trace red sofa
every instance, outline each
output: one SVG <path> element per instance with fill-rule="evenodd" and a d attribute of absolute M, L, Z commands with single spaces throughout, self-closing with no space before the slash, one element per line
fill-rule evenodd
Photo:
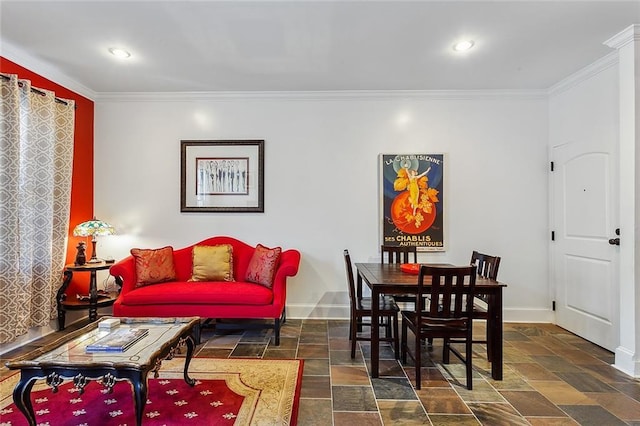
<path fill-rule="evenodd" d="M 136 264 L 134 257 L 130 256 L 111 266 L 110 273 L 121 287 L 120 293 L 113 306 L 113 315 L 120 317 L 178 317 L 197 316 L 207 319 L 274 319 L 275 344 L 280 345 L 280 323 L 285 321 L 286 287 L 286 278 L 297 274 L 300 261 L 300 254 L 296 249 L 282 250 L 274 277 L 272 289 L 260 284 L 244 281 L 248 266 L 256 248 L 238 240 L 227 236 L 219 236 L 207 239 L 188 247 L 173 250 L 176 281 L 166 282 L 137 287 Z M 235 282 L 222 281 L 218 282 L 189 282 L 192 272 L 192 250 L 195 245 L 212 246 L 229 243 L 233 248 L 233 267 Z"/>

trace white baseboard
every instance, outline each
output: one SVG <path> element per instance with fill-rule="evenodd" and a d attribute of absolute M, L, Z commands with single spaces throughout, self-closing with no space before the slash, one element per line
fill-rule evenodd
<path fill-rule="evenodd" d="M 298 319 L 349 319 L 349 304 L 287 304 L 287 318 Z M 503 310 L 503 317 L 505 322 L 555 323 L 555 313 L 548 309 L 535 309 L 509 308 Z"/>

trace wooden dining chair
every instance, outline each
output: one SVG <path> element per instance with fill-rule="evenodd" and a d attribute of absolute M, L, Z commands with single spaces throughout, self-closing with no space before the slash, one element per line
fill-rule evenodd
<path fill-rule="evenodd" d="M 349 252 L 345 249 L 343 253 L 349 290 L 350 308 L 350 318 L 349 333 L 351 344 L 351 358 L 355 358 L 356 341 L 371 341 L 370 336 L 362 335 L 358 335 L 358 330 L 362 330 L 362 326 L 367 326 L 371 327 L 371 321 L 366 322 L 366 318 L 371 318 L 372 312 L 372 303 L 379 303 L 379 312 L 380 322 L 386 330 L 384 336 L 379 340 L 393 342 L 396 359 L 399 359 L 399 344 L 398 317 L 399 309 L 392 297 L 384 296 L 377 301 L 373 301 L 370 297 L 365 297 L 357 298 L 353 270 Z"/>
<path fill-rule="evenodd" d="M 381 264 L 388 263 L 394 263 L 398 264 L 405 263 L 417 263 L 417 248 L 413 246 L 400 247 L 394 246 L 381 245 Z"/>
<path fill-rule="evenodd" d="M 387 263 L 390 264 L 417 263 L 417 248 L 414 246 L 408 246 L 402 247 L 381 245 L 381 264 Z M 393 295 L 395 302 L 411 303 L 415 300 L 415 295 Z"/>
<path fill-rule="evenodd" d="M 497 281 L 498 272 L 501 259 L 499 256 L 494 256 L 478 252 L 473 250 L 471 258 L 470 264 L 476 267 L 477 275 Z M 483 320 L 487 322 L 486 327 L 486 340 L 474 340 L 473 343 L 487 345 L 487 358 L 490 362 L 492 358 L 490 340 L 491 342 L 491 329 L 488 323 L 489 316 L 488 309 L 488 295 L 477 294 L 474 301 L 473 318 Z"/>
<path fill-rule="evenodd" d="M 456 267 L 422 265 L 418 276 L 417 293 L 414 299 L 416 310 L 402 310 L 401 355 L 402 363 L 406 365 L 408 353 L 414 361 L 416 376 L 415 389 L 421 389 L 421 353 L 423 349 L 422 341 L 426 339 L 442 338 L 444 342 L 443 355 L 443 363 L 448 365 L 450 358 L 450 352 L 463 361 L 466 367 L 466 379 L 467 387 L 470 391 L 473 385 L 472 378 L 472 350 L 473 300 L 475 288 L 476 271 L 474 266 Z M 408 330 L 411 330 L 415 338 L 411 349 L 408 344 Z M 465 347 L 464 355 L 457 349 L 451 343 L 464 343 Z M 424 306 L 424 297 L 429 295 L 431 302 L 428 307 Z"/>

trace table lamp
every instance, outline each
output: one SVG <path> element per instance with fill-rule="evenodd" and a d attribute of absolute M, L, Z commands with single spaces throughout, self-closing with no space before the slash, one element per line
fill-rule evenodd
<path fill-rule="evenodd" d="M 92 236 L 92 256 L 87 262 L 88 264 L 99 263 L 102 261 L 97 258 L 96 247 L 96 236 L 112 235 L 115 234 L 115 230 L 113 226 L 94 217 L 93 219 L 79 224 L 74 228 L 73 233 L 74 236 L 81 236 L 83 237 Z"/>

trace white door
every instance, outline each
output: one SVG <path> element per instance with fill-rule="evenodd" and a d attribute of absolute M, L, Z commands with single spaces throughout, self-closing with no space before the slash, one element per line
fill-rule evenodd
<path fill-rule="evenodd" d="M 611 351 L 617 347 L 619 339 L 619 305 L 618 248 L 610 239 L 619 238 L 615 233 L 618 217 L 617 157 L 602 146 L 592 146 L 576 143 L 569 143 L 552 149 L 553 172 L 552 177 L 553 198 L 552 213 L 552 227 L 555 239 L 552 243 L 552 280 L 556 290 L 556 320 L 558 325 Z"/>

